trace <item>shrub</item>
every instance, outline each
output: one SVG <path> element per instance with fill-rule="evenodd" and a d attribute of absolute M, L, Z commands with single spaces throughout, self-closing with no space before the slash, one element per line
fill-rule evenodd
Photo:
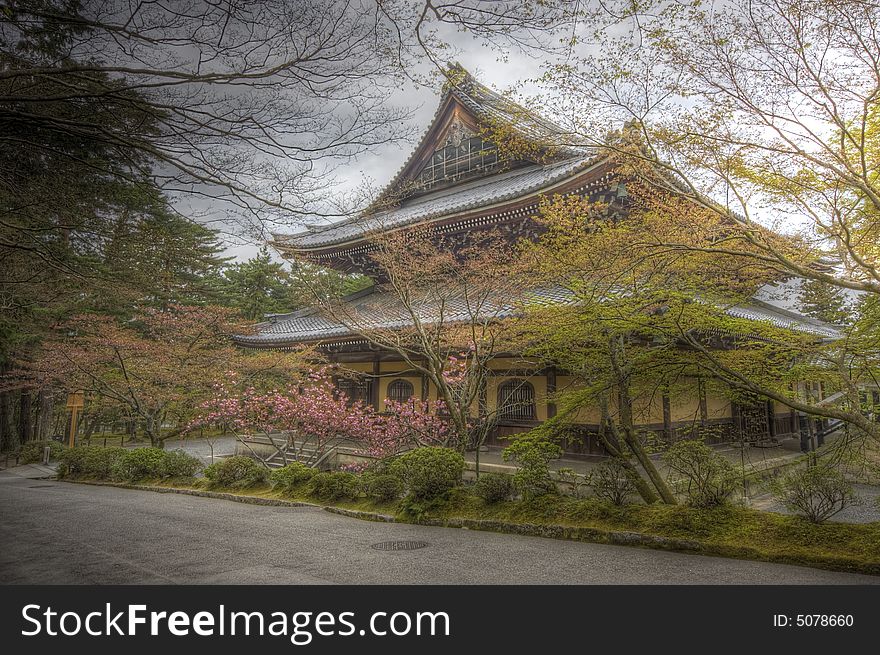
<path fill-rule="evenodd" d="M 398 477 L 388 474 L 378 474 L 367 477 L 365 483 L 365 491 L 367 496 L 379 502 L 390 502 L 399 498 L 403 492 L 403 483 Z"/>
<path fill-rule="evenodd" d="M 152 447 L 127 450 L 124 455 L 115 462 L 111 474 L 114 479 L 124 481 L 134 481 L 146 478 L 155 478 L 162 477 L 166 454 L 164 450 Z"/>
<path fill-rule="evenodd" d="M 160 468 L 161 477 L 166 478 L 192 478 L 202 467 L 201 461 L 181 450 L 174 450 L 172 451 L 164 451 L 164 460 Z"/>
<path fill-rule="evenodd" d="M 370 475 L 379 475 L 390 474 L 391 467 L 396 458 L 397 457 L 384 457 L 386 458 L 377 459 L 370 462 L 363 473 Z"/>
<path fill-rule="evenodd" d="M 269 474 L 268 469 L 260 463 L 250 457 L 238 455 L 214 463 L 205 468 L 204 474 L 212 486 L 243 489 L 253 487 L 267 482 Z"/>
<path fill-rule="evenodd" d="M 293 462 L 283 467 L 274 470 L 269 474 L 269 479 L 273 487 L 282 491 L 287 492 L 300 485 L 308 481 L 317 473 L 316 469 L 311 468 L 300 462 Z"/>
<path fill-rule="evenodd" d="M 492 504 L 505 501 L 510 499 L 514 492 L 514 484 L 512 476 L 498 473 L 487 473 L 481 475 L 476 481 L 474 485 L 474 493 L 488 504 Z"/>
<path fill-rule="evenodd" d="M 130 450 L 119 447 L 82 446 L 71 449 L 64 450 L 61 456 L 58 471 L 59 477 L 86 477 L 104 480 L 113 479 L 123 481 L 132 481 L 149 478 L 192 477 L 201 466 L 199 460 L 181 451 L 166 451 L 155 448 L 142 448 Z"/>
<path fill-rule="evenodd" d="M 401 480 L 407 493 L 410 498 L 427 500 L 439 498 L 461 483 L 464 466 L 464 459 L 460 452 L 447 448 L 439 447 L 422 447 L 407 452 L 398 457 L 389 467 L 389 472 Z"/>
<path fill-rule="evenodd" d="M 114 469 L 117 465 L 126 455 L 128 451 L 121 447 L 114 447 L 104 448 L 96 446 L 85 448 L 85 474 L 100 479 L 108 480 L 112 477 Z"/>
<path fill-rule="evenodd" d="M 61 477 L 90 477 L 100 479 L 110 479 L 114 466 L 125 456 L 127 450 L 117 447 L 104 448 L 96 446 L 81 446 L 64 450 L 61 454 L 57 474 Z"/>
<path fill-rule="evenodd" d="M 338 471 L 336 472 L 324 472 L 318 473 L 311 478 L 309 491 L 312 496 L 320 499 L 333 501 L 348 498 L 353 498 L 357 496 L 359 488 L 359 479 L 354 473 Z"/>
<path fill-rule="evenodd" d="M 736 472 L 732 464 L 701 441 L 680 441 L 669 448 L 663 457 L 668 467 L 686 481 L 685 492 L 687 504 L 694 507 L 712 507 L 724 504 L 737 486 Z"/>
<path fill-rule="evenodd" d="M 60 478 L 76 476 L 84 474 L 86 455 L 84 447 L 78 447 L 66 451 L 61 455 L 59 464 L 57 468 L 57 473 Z"/>
<path fill-rule="evenodd" d="M 50 440 L 44 440 L 42 441 L 30 441 L 23 444 L 19 450 L 19 460 L 21 464 L 28 464 L 42 461 L 45 447 L 50 447 L 50 459 L 56 460 L 66 448 L 62 443 Z"/>
<path fill-rule="evenodd" d="M 827 464 L 822 464 L 787 473 L 771 483 L 771 493 L 789 509 L 797 512 L 815 524 L 821 523 L 848 507 L 861 504 L 862 500 L 854 493 L 852 486 L 838 470 Z"/>
<path fill-rule="evenodd" d="M 515 460 L 519 466 L 514 476 L 514 483 L 516 488 L 525 500 L 529 501 L 540 496 L 558 494 L 558 488 L 551 476 L 548 462 L 561 456 L 562 450 L 557 444 L 537 438 L 529 437 L 523 437 L 514 440 L 512 444 L 503 451 L 504 460 Z"/>
<path fill-rule="evenodd" d="M 578 474 L 573 468 L 558 468 L 556 472 L 557 479 L 568 487 L 570 494 L 576 498 L 582 498 L 584 495 L 584 489 L 590 486 L 591 482 L 591 475 Z"/>
<path fill-rule="evenodd" d="M 591 478 L 591 485 L 595 496 L 612 504 L 618 506 L 624 505 L 636 490 L 631 474 L 618 459 L 612 459 L 597 468 Z"/>

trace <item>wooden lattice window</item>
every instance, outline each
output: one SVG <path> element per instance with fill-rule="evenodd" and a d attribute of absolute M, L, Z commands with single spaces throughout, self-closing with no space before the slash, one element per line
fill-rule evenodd
<path fill-rule="evenodd" d="M 536 416 L 535 393 L 533 385 L 526 380 L 512 379 L 502 383 L 498 390 L 498 415 L 501 420 L 534 420 Z"/>
<path fill-rule="evenodd" d="M 389 384 L 388 389 L 388 400 L 398 403 L 403 403 L 409 400 L 414 394 L 414 389 L 413 384 L 406 380 L 402 379 L 396 379 Z"/>
<path fill-rule="evenodd" d="M 349 407 L 358 401 L 366 403 L 370 403 L 370 380 L 362 379 L 357 380 L 348 378 L 340 378 L 337 382 L 337 390 L 346 396 Z"/>
<path fill-rule="evenodd" d="M 459 143 L 451 143 L 435 151 L 432 157 L 419 174 L 415 184 L 422 189 L 428 189 L 445 182 L 451 182 L 468 177 L 480 172 L 487 172 L 497 167 L 499 161 L 497 147 L 478 136 L 461 139 Z"/>

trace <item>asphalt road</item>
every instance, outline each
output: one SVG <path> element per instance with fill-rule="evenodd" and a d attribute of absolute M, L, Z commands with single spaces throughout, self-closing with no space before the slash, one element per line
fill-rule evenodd
<path fill-rule="evenodd" d="M 821 584 L 880 583 L 880 578 L 781 565 L 464 530 L 358 521 L 312 508 L 265 507 L 189 496 L 25 479 L 0 472 L 0 583 L 74 584 L 267 583 L 299 584 L 368 583 L 548 583 Z M 414 551 L 378 551 L 370 545 L 388 540 L 422 540 L 430 545 Z"/>

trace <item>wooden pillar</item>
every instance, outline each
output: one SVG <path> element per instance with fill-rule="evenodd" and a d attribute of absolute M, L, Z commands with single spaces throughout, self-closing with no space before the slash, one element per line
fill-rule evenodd
<path fill-rule="evenodd" d="M 668 392 L 664 391 L 662 395 L 663 425 L 664 432 L 667 439 L 671 441 L 673 436 L 672 427 L 670 398 Z"/>
<path fill-rule="evenodd" d="M 557 388 L 556 371 L 555 367 L 549 367 L 546 372 L 546 390 L 548 399 L 556 392 Z M 557 407 L 555 402 L 548 400 L 546 406 L 547 416 L 549 418 L 553 418 L 557 412 Z"/>
<path fill-rule="evenodd" d="M 707 400 L 705 382 L 701 377 L 698 381 L 699 404 L 700 422 L 702 427 L 706 427 L 708 424 L 708 415 Z"/>
<path fill-rule="evenodd" d="M 776 436 L 775 409 L 774 402 L 771 400 L 766 400 L 766 412 L 768 424 L 768 436 L 772 438 Z"/>
<path fill-rule="evenodd" d="M 737 440 L 742 439 L 742 427 L 740 419 L 740 412 L 739 405 L 735 402 L 731 400 L 731 419 L 734 435 L 733 435 Z"/>
<path fill-rule="evenodd" d="M 379 388 L 380 376 L 380 359 L 378 354 L 374 356 L 372 364 L 372 374 L 370 388 L 370 403 L 376 411 L 380 410 Z"/>
<path fill-rule="evenodd" d="M 428 401 L 429 391 L 429 384 L 427 375 L 423 374 L 421 376 L 421 401 Z"/>

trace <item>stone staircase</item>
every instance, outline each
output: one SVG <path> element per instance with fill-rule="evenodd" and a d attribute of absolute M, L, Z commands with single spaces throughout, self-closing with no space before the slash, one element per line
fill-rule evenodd
<path fill-rule="evenodd" d="M 311 443 L 295 442 L 289 443 L 283 435 L 273 435 L 273 439 L 263 435 L 255 435 L 241 440 L 236 453 L 260 458 L 268 467 L 273 469 L 280 468 L 287 464 L 298 461 L 311 467 L 320 468 L 331 468 L 335 465 L 339 449 L 336 445 L 320 448 Z M 280 450 L 277 445 L 285 444 Z"/>
<path fill-rule="evenodd" d="M 321 450 L 309 444 L 304 445 L 289 445 L 281 450 L 284 452 L 277 452 L 268 459 L 264 460 L 268 467 L 273 468 L 281 468 L 287 463 L 298 461 L 315 468 L 321 468 L 321 464 L 334 458 L 336 453 L 336 447 L 327 448 L 322 454 Z"/>

